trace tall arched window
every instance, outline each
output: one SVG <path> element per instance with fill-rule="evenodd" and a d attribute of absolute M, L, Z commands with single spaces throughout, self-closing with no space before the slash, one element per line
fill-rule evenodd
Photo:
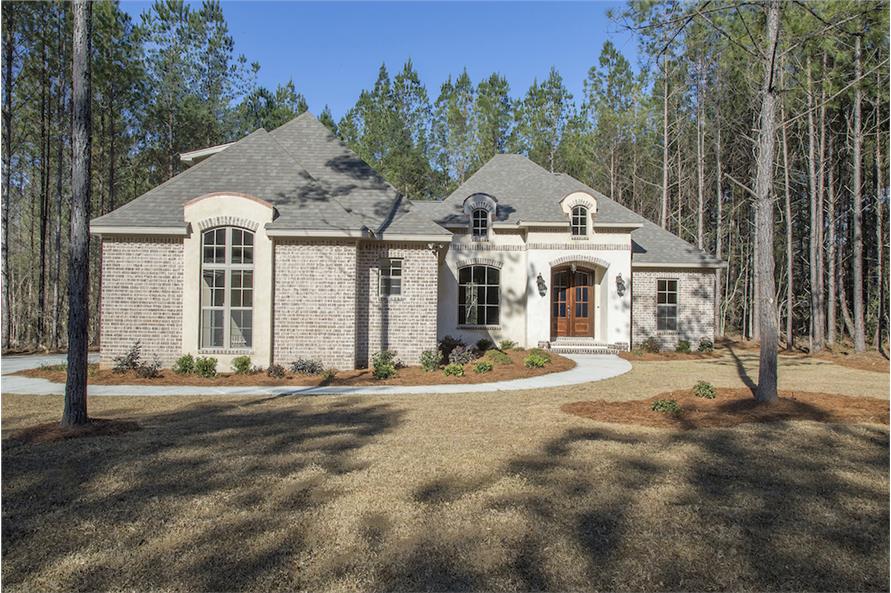
<path fill-rule="evenodd" d="M 500 316 L 500 270 L 494 267 L 479 265 L 470 265 L 459 269 L 458 323 L 462 325 L 498 325 Z"/>
<path fill-rule="evenodd" d="M 587 236 L 588 216 L 588 209 L 583 206 L 576 206 L 572 208 L 571 219 L 571 235 L 575 237 L 580 237 Z"/>
<path fill-rule="evenodd" d="M 200 337 L 200 348 L 250 349 L 252 345 L 253 246 L 254 234 L 248 230 L 232 227 L 220 227 L 203 232 Z"/>
<path fill-rule="evenodd" d="M 488 211 L 482 208 L 478 208 L 472 211 L 472 224 L 471 228 L 473 239 L 482 240 L 488 238 Z"/>

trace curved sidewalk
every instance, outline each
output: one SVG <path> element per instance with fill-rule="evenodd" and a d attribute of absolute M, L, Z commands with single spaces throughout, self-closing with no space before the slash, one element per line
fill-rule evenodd
<path fill-rule="evenodd" d="M 90 396 L 184 396 L 217 395 L 356 395 L 468 393 L 539 389 L 573 385 L 606 379 L 626 373 L 632 368 L 629 362 L 614 355 L 566 355 L 576 362 L 576 367 L 567 371 L 528 378 L 479 384 L 444 384 L 421 386 L 334 386 L 312 387 L 288 386 L 271 387 L 265 386 L 221 387 L 199 386 L 127 385 L 91 385 L 88 390 Z M 5 393 L 40 395 L 60 395 L 64 393 L 64 385 L 41 379 L 10 375 L 12 373 L 46 364 L 57 364 L 65 361 L 65 354 L 45 356 L 8 356 L 2 358 L 2 379 L 0 383 L 0 392 Z"/>

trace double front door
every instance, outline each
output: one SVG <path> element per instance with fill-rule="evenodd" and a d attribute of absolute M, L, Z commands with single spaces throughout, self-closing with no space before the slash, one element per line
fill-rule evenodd
<path fill-rule="evenodd" d="M 585 270 L 579 270 L 573 271 L 568 268 L 554 271 L 552 277 L 552 336 L 557 337 L 585 336 L 589 337 L 593 336 L 594 322 L 593 273 Z"/>

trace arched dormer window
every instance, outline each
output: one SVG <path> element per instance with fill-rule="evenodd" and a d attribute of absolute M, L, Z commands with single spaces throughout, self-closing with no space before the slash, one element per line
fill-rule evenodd
<path fill-rule="evenodd" d="M 474 240 L 485 240 L 488 238 L 489 222 L 489 214 L 487 210 L 483 208 L 477 208 L 473 210 L 471 218 L 471 233 Z"/>
<path fill-rule="evenodd" d="M 246 229 L 235 227 L 218 227 L 203 232 L 202 239 L 200 348 L 250 349 L 252 345 L 253 312 L 252 308 L 254 279 L 253 274 L 253 263 L 254 233 Z"/>
<path fill-rule="evenodd" d="M 588 233 L 588 208 L 581 206 L 576 206 L 572 208 L 571 215 L 571 235 L 574 237 L 586 237 Z"/>

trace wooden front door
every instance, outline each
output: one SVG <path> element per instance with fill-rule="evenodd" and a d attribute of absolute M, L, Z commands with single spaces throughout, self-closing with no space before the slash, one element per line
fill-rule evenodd
<path fill-rule="evenodd" d="M 554 337 L 593 336 L 593 317 L 594 313 L 593 294 L 593 273 L 585 270 L 578 270 L 574 272 L 569 269 L 554 271 L 552 278 L 552 333 Z"/>

